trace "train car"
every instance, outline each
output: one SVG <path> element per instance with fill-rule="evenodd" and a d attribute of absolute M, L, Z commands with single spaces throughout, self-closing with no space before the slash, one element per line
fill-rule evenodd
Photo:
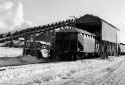
<path fill-rule="evenodd" d="M 55 43 L 53 49 L 52 51 L 51 49 L 51 56 L 52 60 L 57 60 L 61 61 L 65 60 L 63 61 L 68 60 L 75 60 L 89 57 L 92 56 L 90 57 L 94 56 L 95 53 L 96 55 L 95 50 L 95 35 L 91 33 L 84 30 L 82 30 L 77 28 L 73 28 L 71 29 L 63 29 L 56 33 Z"/>
<path fill-rule="evenodd" d="M 87 15 L 81 17 L 77 19 L 76 20 L 75 27 L 77 27 L 77 28 L 85 30 L 91 33 L 95 34 L 96 38 L 95 45 L 96 43 L 96 47 L 95 47 L 97 52 L 98 52 L 101 57 L 102 55 L 102 58 L 108 58 L 108 56 L 113 55 L 118 55 L 118 31 L 120 30 L 106 21 L 96 16 L 91 15 L 87 14 Z"/>
<path fill-rule="evenodd" d="M 125 44 L 121 43 L 119 45 L 119 54 L 121 55 L 125 55 Z"/>

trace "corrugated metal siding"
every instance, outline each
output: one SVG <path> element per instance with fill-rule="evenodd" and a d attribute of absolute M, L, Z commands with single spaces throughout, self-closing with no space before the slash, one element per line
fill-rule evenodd
<path fill-rule="evenodd" d="M 86 52 L 90 53 L 95 51 L 95 41 L 94 37 L 83 34 L 79 34 L 78 37 L 78 39 L 81 44 L 82 46 L 83 44 L 83 51 Z"/>
<path fill-rule="evenodd" d="M 102 40 L 103 40 L 116 43 L 117 41 L 117 29 L 116 29 L 108 24 L 106 22 L 102 21 Z"/>
<path fill-rule="evenodd" d="M 83 47 L 84 50 L 84 36 L 82 34 L 78 34 L 78 40 Z"/>

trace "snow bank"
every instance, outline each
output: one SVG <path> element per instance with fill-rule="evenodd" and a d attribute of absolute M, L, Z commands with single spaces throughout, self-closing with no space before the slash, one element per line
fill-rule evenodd
<path fill-rule="evenodd" d="M 23 49 L 21 48 L 14 48 L 4 47 L 0 47 L 0 57 L 15 57 L 21 55 L 22 55 L 22 53 Z"/>
<path fill-rule="evenodd" d="M 40 62 L 41 61 L 36 58 L 36 57 L 28 55 L 26 56 L 12 57 L 6 57 L 0 58 L 0 66 L 3 66 L 1 67 L 6 66 L 12 66 L 13 65 L 14 66 L 27 64 L 31 64 Z"/>
<path fill-rule="evenodd" d="M 39 60 L 34 56 L 26 55 L 28 56 L 23 56 L 19 58 L 20 61 L 27 64 L 30 63 L 37 63 L 41 61 Z"/>
<path fill-rule="evenodd" d="M 1 67 L 0 70 L 1 70 L 0 75 L 0 84 L 3 85 L 18 85 L 16 84 L 25 85 L 100 85 L 100 82 L 106 78 L 108 77 L 106 76 L 113 72 L 121 66 L 125 60 L 125 59 L 124 55 L 123 57 L 110 57 L 110 58 L 105 60 L 99 59 L 90 59 L 80 60 L 73 62 L 64 62 L 41 64 L 34 64 L 19 66 L 5 67 Z M 110 83 L 109 85 L 111 85 Z"/>
<path fill-rule="evenodd" d="M 6 66 L 19 65 L 28 64 L 35 63 L 39 63 L 40 61 L 40 60 L 38 60 L 34 55 L 34 57 L 29 55 L 27 56 L 22 56 L 22 53 L 23 49 L 21 48 L 14 48 L 4 47 L 0 47 L 0 66 Z M 47 57 L 48 55 L 48 50 L 44 49 L 42 50 L 41 50 L 43 57 Z M 42 59 L 41 61 L 42 62 Z"/>
<path fill-rule="evenodd" d="M 16 58 L 10 58 L 6 57 L 4 58 L 0 58 L 0 66 L 8 66 L 11 65 L 9 66 L 14 65 L 20 65 L 22 63 Z"/>

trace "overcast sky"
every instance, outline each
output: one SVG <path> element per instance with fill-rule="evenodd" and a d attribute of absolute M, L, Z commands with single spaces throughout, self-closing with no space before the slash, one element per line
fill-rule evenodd
<path fill-rule="evenodd" d="M 78 17 L 84 15 L 88 13 L 91 14 L 98 16 L 104 19 L 110 23 L 114 25 L 119 28 L 119 29 L 123 31 L 120 33 L 121 37 L 120 35 L 121 40 L 125 42 L 124 36 L 125 22 L 125 0 L 0 0 L 0 4 L 10 1 L 14 3 L 18 3 L 18 2 L 22 3 L 23 7 L 23 15 L 26 20 L 30 21 L 35 24 L 44 24 L 54 22 L 60 20 L 67 19 L 65 18 L 70 18 L 70 16 L 74 16 Z"/>

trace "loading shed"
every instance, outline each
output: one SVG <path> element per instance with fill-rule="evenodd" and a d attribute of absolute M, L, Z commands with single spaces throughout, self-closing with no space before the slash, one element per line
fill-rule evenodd
<path fill-rule="evenodd" d="M 120 31 L 120 30 L 111 24 L 104 20 L 96 16 L 91 15 L 87 14 L 77 19 L 76 20 L 75 26 L 79 28 L 95 34 L 98 38 L 98 39 L 111 42 L 116 43 L 117 43 L 117 36 L 118 38 L 117 32 Z"/>
<path fill-rule="evenodd" d="M 117 55 L 118 53 L 118 31 L 120 31 L 120 30 L 108 22 L 103 19 L 99 18 L 99 17 L 87 14 L 77 19 L 76 20 L 75 26 L 78 28 L 85 30 L 96 35 L 96 42 L 95 40 L 96 47 L 96 51 L 100 53 L 99 54 L 103 56 L 104 58 L 108 56 L 109 55 Z"/>

